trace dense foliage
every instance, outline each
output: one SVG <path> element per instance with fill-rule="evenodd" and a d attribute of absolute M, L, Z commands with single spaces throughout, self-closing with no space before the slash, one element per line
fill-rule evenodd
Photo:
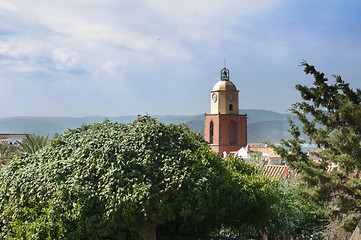
<path fill-rule="evenodd" d="M 324 223 L 322 216 L 318 214 L 320 207 L 298 194 L 298 184 L 292 183 L 280 182 L 278 186 L 275 190 L 280 198 L 280 202 L 272 206 L 274 214 L 264 226 L 262 234 L 266 235 L 268 239 L 317 239 L 321 239 L 319 232 L 323 229 Z"/>
<path fill-rule="evenodd" d="M 271 206 L 277 199 L 272 189 L 274 182 L 255 174 L 254 168 L 237 159 L 224 160 L 217 154 L 211 152 L 201 135 L 192 132 L 184 125 L 165 125 L 148 116 L 144 116 L 127 125 L 108 122 L 84 126 L 78 129 L 70 130 L 54 139 L 44 148 L 33 154 L 18 155 L 10 164 L 0 170 L 0 225 L 2 238 L 31 239 L 140 239 L 145 229 L 151 226 L 155 228 L 166 237 L 166 232 L 211 233 L 224 226 L 240 230 L 246 225 L 259 225 L 265 222 L 272 212 Z"/>
<path fill-rule="evenodd" d="M 8 146 L 4 145 L 5 144 L 0 144 L 0 167 L 7 164 L 12 158 L 15 152 Z"/>
<path fill-rule="evenodd" d="M 313 143 L 323 150 L 318 153 L 312 153 L 320 157 L 319 161 L 312 160 L 306 153 L 302 151 L 301 146 L 305 141 L 300 138 L 301 131 L 294 122 L 290 120 L 292 139 L 282 141 L 282 146 L 273 148 L 296 170 L 302 178 L 307 191 L 303 192 L 320 204 L 326 204 L 332 215 L 336 216 L 340 213 L 360 212 L 361 208 L 361 181 L 360 177 L 361 163 L 361 89 L 353 89 L 339 76 L 335 76 L 335 82 L 330 84 L 327 78 L 313 66 L 303 61 L 304 72 L 313 76 L 314 80 L 312 88 L 299 84 L 295 87 L 300 93 L 304 101 L 293 105 L 291 112 L 296 114 L 303 126 L 302 131 L 309 139 Z"/>
<path fill-rule="evenodd" d="M 247 231 L 238 231 L 233 228 L 222 228 L 218 235 L 227 237 L 231 237 L 239 239 L 278 239 L 282 240 L 297 239 L 302 240 L 315 239 L 324 239 L 320 232 L 324 230 L 325 224 L 325 220 L 319 213 L 320 207 L 311 201 L 301 196 L 298 189 L 300 187 L 297 182 L 281 181 L 277 184 L 273 186 L 273 190 L 280 200 L 271 206 L 273 213 L 268 219 L 267 222 L 259 226 L 248 225 Z M 244 234 L 246 232 L 249 234 Z"/>

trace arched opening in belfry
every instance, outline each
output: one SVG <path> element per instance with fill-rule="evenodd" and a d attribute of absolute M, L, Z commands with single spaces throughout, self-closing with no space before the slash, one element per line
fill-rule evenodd
<path fill-rule="evenodd" d="M 231 110 L 233 110 L 233 105 L 231 103 L 229 106 L 229 110 L 233 111 Z"/>
<path fill-rule="evenodd" d="M 213 121 L 210 121 L 209 134 L 209 143 L 212 144 L 213 144 L 214 129 L 214 126 Z"/>

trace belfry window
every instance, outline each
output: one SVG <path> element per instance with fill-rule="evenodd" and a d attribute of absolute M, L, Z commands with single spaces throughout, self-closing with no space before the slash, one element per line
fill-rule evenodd
<path fill-rule="evenodd" d="M 229 106 L 229 110 L 232 111 L 233 111 L 233 105 L 231 103 Z"/>
<path fill-rule="evenodd" d="M 209 143 L 212 144 L 213 144 L 213 140 L 214 130 L 214 126 L 213 121 L 210 121 L 209 134 Z"/>

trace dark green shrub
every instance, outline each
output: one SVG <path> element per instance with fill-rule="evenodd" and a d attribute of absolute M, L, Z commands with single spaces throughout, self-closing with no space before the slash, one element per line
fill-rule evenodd
<path fill-rule="evenodd" d="M 191 233 L 209 233 L 224 226 L 239 230 L 246 225 L 258 225 L 264 223 L 271 213 L 271 206 L 276 200 L 273 190 L 273 182 L 254 173 L 252 168 L 239 161 L 233 160 L 226 162 L 217 154 L 211 152 L 201 135 L 192 132 L 184 125 L 165 125 L 148 116 L 144 116 L 127 125 L 113 123 L 106 121 L 100 124 L 85 125 L 78 129 L 70 130 L 52 140 L 49 145 L 34 154 L 27 153 L 18 157 L 0 171 L 0 222 L 2 238 L 29 239 L 140 239 L 146 227 L 162 229 L 169 232 L 173 230 Z"/>

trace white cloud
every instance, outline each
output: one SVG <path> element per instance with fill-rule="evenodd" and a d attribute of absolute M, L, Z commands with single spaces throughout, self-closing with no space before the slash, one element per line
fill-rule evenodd
<path fill-rule="evenodd" d="M 0 54 L 14 58 L 29 57 L 37 56 L 49 53 L 47 50 L 51 48 L 51 43 L 49 43 L 44 39 L 40 39 L 36 36 L 26 35 L 14 35 L 16 36 L 9 35 L 7 40 L 0 40 Z"/>
<path fill-rule="evenodd" d="M 119 63 L 115 62 L 111 61 L 113 60 L 109 60 L 107 61 L 102 65 L 101 70 L 106 72 L 110 74 L 114 74 L 115 72 L 115 67 L 116 69 L 119 65 Z"/>
<path fill-rule="evenodd" d="M 4 60 L 0 60 L 0 64 L 2 65 L 15 64 L 19 62 L 19 61 L 12 60 L 6 59 L 2 59 Z"/>
<path fill-rule="evenodd" d="M 58 48 L 53 51 L 53 54 L 55 61 L 56 59 L 58 69 L 66 69 L 66 68 L 74 66 L 77 62 L 77 53 L 73 51 L 70 51 L 66 49 L 62 49 Z"/>
<path fill-rule="evenodd" d="M 0 65 L 2 65 L 6 67 L 10 72 L 20 72 L 18 73 L 25 72 L 34 72 L 40 69 L 36 68 L 38 67 L 33 66 L 30 64 L 20 61 L 16 60 L 5 59 L 0 61 Z"/>
<path fill-rule="evenodd" d="M 55 68 L 64 69 L 70 68 L 79 62 L 87 71 L 95 73 L 100 68 L 109 72 L 114 72 L 114 66 L 110 66 L 110 62 L 123 66 L 148 63 L 154 63 L 160 61 L 190 61 L 193 56 L 193 50 L 188 46 L 184 45 L 184 41 L 194 41 L 205 45 L 210 42 L 217 42 L 223 33 L 223 27 L 242 15 L 257 11 L 261 11 L 275 5 L 279 0 L 268 1 L 235 0 L 225 1 L 206 0 L 198 1 L 188 0 L 182 1 L 148 0 L 139 2 L 94 0 L 90 1 L 80 0 L 75 1 L 65 0 L 42 1 L 38 0 L 28 1 L 15 0 L 10 4 L 0 0 L 0 6 L 4 5 L 17 12 L 10 20 L 29 27 L 32 31 L 25 31 L 15 35 L 8 35 L 6 40 L 0 43 L 0 53 L 6 55 L 14 57 L 29 57 L 46 56 L 53 59 L 56 64 Z"/>
<path fill-rule="evenodd" d="M 34 72 L 38 70 L 40 70 L 33 66 L 31 66 L 23 63 L 19 63 L 14 65 L 8 66 L 9 71 L 14 72 L 20 72 L 18 73 L 24 72 L 22 73 L 27 72 Z"/>
<path fill-rule="evenodd" d="M 177 30 L 179 34 L 190 37 L 192 39 L 196 40 L 209 41 L 213 39 L 219 39 L 224 33 L 223 29 L 228 27 L 228 25 L 238 20 L 242 16 L 256 12 L 261 12 L 269 8 L 275 7 L 280 0 L 263 0 L 259 1 L 239 0 L 217 1 L 219 0 L 197 1 L 191 0 L 177 1 L 149 0 L 147 2 L 148 6 L 157 12 L 164 20 L 164 22 L 173 25 Z"/>
<path fill-rule="evenodd" d="M 0 12 L 7 11 L 13 12 L 17 10 L 18 9 L 16 5 L 8 1 L 0 0 Z"/>

